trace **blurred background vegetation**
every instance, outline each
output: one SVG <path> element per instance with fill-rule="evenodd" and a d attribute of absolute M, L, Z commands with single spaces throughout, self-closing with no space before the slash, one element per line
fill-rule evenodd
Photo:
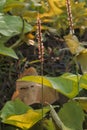
<path fill-rule="evenodd" d="M 29 67 L 32 66 L 36 68 L 39 74 L 40 74 L 40 62 L 38 58 L 37 31 L 37 23 L 36 25 L 37 20 L 38 12 L 41 19 L 42 25 L 41 30 L 42 28 L 42 33 L 44 48 L 45 46 L 44 63 L 44 75 L 50 76 L 55 77 L 53 76 L 58 76 L 66 72 L 69 72 L 76 73 L 76 65 L 73 59 L 73 55 L 68 48 L 64 38 L 65 35 L 69 34 L 69 26 L 67 13 L 66 4 L 65 0 L 57 0 L 59 1 L 53 0 L 0 0 L 0 108 L 3 108 L 2 107 L 6 101 L 10 100 L 13 93 L 15 89 L 15 82 L 18 78 L 18 75 L 23 72 L 24 69 Z M 71 6 L 73 18 L 75 34 L 79 40 L 86 49 L 87 45 L 87 1 L 85 0 L 71 0 Z M 78 72 L 82 75 L 82 71 L 80 67 L 79 66 Z"/>

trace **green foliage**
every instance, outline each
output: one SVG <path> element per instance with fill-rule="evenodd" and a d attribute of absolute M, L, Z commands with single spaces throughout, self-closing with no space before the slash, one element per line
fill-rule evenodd
<path fill-rule="evenodd" d="M 18 58 L 15 53 L 13 49 L 9 47 L 7 47 L 4 45 L 7 41 L 8 40 L 12 37 L 21 33 L 22 31 L 23 26 L 23 22 L 21 18 L 19 16 L 15 16 L 5 15 L 1 14 L 0 17 L 0 34 L 2 35 L 0 39 L 1 39 L 0 42 L 1 42 L 0 46 L 1 50 L 0 49 L 0 54 L 13 57 L 14 58 L 18 59 Z M 24 33 L 30 31 L 32 28 L 30 25 L 25 22 Z"/>
<path fill-rule="evenodd" d="M 20 114 L 18 115 L 26 113 L 29 109 L 29 107 L 27 106 L 19 100 L 17 100 L 13 102 L 12 101 L 8 101 L 5 105 L 3 109 L 2 108 L 0 117 L 4 120 L 8 117 L 14 115 L 16 115 Z M 21 106 L 21 111 L 20 109 Z M 20 106 L 20 107 L 19 108 L 19 106 Z"/>
<path fill-rule="evenodd" d="M 74 61 L 78 63 L 77 64 L 79 63 L 80 64 L 82 68 L 82 72 L 85 73 L 87 73 L 87 59 L 86 61 L 87 55 L 87 50 L 84 46 L 83 48 L 81 41 L 80 43 L 78 39 L 76 36 L 70 34 L 66 36 L 64 36 L 64 37 L 67 45 L 71 53 L 75 55 L 76 61 Z"/>
<path fill-rule="evenodd" d="M 1 50 L 0 48 L 0 53 L 1 55 L 10 56 L 14 58 L 18 59 L 17 55 L 16 54 L 12 48 L 8 47 L 7 47 L 4 45 L 10 38 L 14 36 L 22 33 L 23 27 L 24 29 L 24 33 L 28 32 L 32 29 L 31 25 L 26 22 L 24 22 L 24 28 L 23 26 L 23 22 L 22 18 L 21 18 L 18 16 L 14 16 L 8 15 L 3 13 L 2 11 L 4 7 L 4 5 L 6 1 L 4 0 L 5 1 L 0 1 L 1 4 L 0 5 L 1 10 L 0 11 L 0 36 L 1 34 L 0 38 L 0 42 L 1 42 L 0 46 Z"/>
<path fill-rule="evenodd" d="M 87 111 L 87 97 L 75 97 L 74 100 L 78 102 L 82 108 L 83 110 Z"/>
<path fill-rule="evenodd" d="M 6 47 L 5 47 L 3 43 L 0 43 L 0 54 L 7 56 L 9 56 L 13 58 L 18 59 L 17 55 L 16 54 L 13 49 Z"/>
<path fill-rule="evenodd" d="M 1 12 L 2 13 L 0 16 L 1 21 L 0 24 L 0 33 L 3 35 L 8 36 L 8 40 L 11 37 L 15 36 L 13 35 L 18 35 L 22 33 L 22 29 L 23 25 L 22 23 L 23 21 L 18 17 L 19 16 L 27 20 L 30 24 L 25 23 L 25 29 L 24 33 L 31 31 L 31 26 L 32 25 L 35 25 L 37 16 L 37 13 L 40 12 L 40 16 L 44 24 L 45 23 L 50 23 L 48 24 L 49 26 L 51 22 L 51 26 L 52 27 L 47 26 L 47 27 L 43 29 L 47 29 L 54 28 L 56 31 L 56 33 L 59 32 L 60 28 L 61 30 L 61 26 L 63 30 L 66 30 L 68 27 L 67 16 L 66 11 L 65 0 L 56 2 L 55 0 L 42 1 L 35 1 L 31 0 L 31 1 L 26 0 L 28 1 L 21 0 L 23 1 L 17 0 L 19 1 L 15 0 L 5 0 L 0 2 Z M 86 10 L 85 4 L 86 3 L 82 2 L 76 4 L 72 1 L 71 0 L 72 8 L 72 13 L 74 17 L 75 28 L 80 28 L 81 30 L 81 26 L 84 26 L 84 29 L 86 26 L 86 22 L 85 18 L 87 13 L 87 8 Z M 79 16 L 76 12 L 75 14 L 76 9 L 78 13 L 78 10 L 82 12 L 79 13 Z M 7 15 L 8 12 L 12 14 L 12 15 Z M 1 16 L 4 14 L 6 16 Z M 12 16 L 13 15 L 17 15 L 17 16 Z M 54 24 L 52 24 L 53 21 Z M 4 27 L 4 28 L 1 27 L 5 26 Z M 49 9 L 48 7 L 49 5 Z M 6 41 L 5 42 L 6 44 Z M 10 54 L 9 55 L 10 57 Z"/>
<path fill-rule="evenodd" d="M 78 64 L 78 62 L 81 64 L 82 70 L 84 74 L 83 75 L 67 73 L 57 77 L 51 77 L 43 76 L 43 85 L 47 87 L 50 87 L 56 90 L 69 98 L 74 98 L 75 101 L 70 101 L 62 106 L 64 107 L 59 109 L 58 116 L 59 117 L 62 124 L 62 130 L 83 130 L 84 112 L 83 110 L 87 111 L 87 99 L 85 98 L 75 98 L 79 93 L 82 89 L 87 89 L 87 54 L 87 50 L 77 38 L 76 36 L 72 36 L 72 35 L 65 36 L 67 29 L 69 26 L 67 18 L 67 11 L 65 3 L 65 0 L 59 1 L 61 0 L 55 1 L 57 0 L 21 0 L 0 0 L 0 56 L 1 68 L 0 73 L 2 77 L 3 69 L 4 68 L 6 71 L 6 67 L 3 67 L 3 66 L 9 62 L 11 69 L 9 69 L 9 73 L 10 81 L 14 79 L 11 78 L 10 72 L 12 71 L 12 75 L 17 70 L 13 71 L 12 70 L 12 66 L 14 66 L 14 62 L 10 58 L 4 59 L 4 56 L 9 56 L 17 60 L 19 59 L 21 61 L 20 57 L 25 58 L 27 56 L 23 57 L 22 54 L 18 50 L 18 47 L 25 43 L 29 44 L 26 37 L 26 33 L 28 33 L 32 34 L 33 31 L 35 35 L 36 28 L 36 24 L 37 16 L 38 12 L 42 22 L 43 36 L 43 38 L 46 32 L 46 31 L 54 33 L 59 36 L 64 36 L 65 40 L 66 43 L 72 55 L 75 55 L 75 59 Z M 51 114 L 50 118 L 45 117 L 50 110 L 50 114 L 51 112 L 51 108 L 49 107 L 44 107 L 43 110 L 43 121 L 42 118 L 42 109 L 36 110 L 35 110 L 18 100 L 14 101 L 8 101 L 2 109 L 0 113 L 0 122 L 4 124 L 6 124 L 6 130 L 27 129 L 31 130 L 36 129 L 41 130 L 44 128 L 47 130 L 60 130 L 56 124 L 54 117 L 56 120 L 57 114 L 55 111 L 53 111 L 54 119 Z M 87 19 L 86 21 L 87 14 L 87 1 L 85 0 L 79 0 L 78 2 L 74 2 L 74 0 L 71 0 L 71 6 L 73 18 L 74 25 L 74 29 L 79 29 L 81 34 L 82 33 L 83 33 L 85 28 L 87 27 Z M 28 76 L 18 80 L 18 82 L 24 81 L 28 82 L 30 81 L 42 84 L 42 77 L 40 76 Z M 10 40 L 14 38 L 16 36 L 17 36 L 16 43 L 13 39 L 10 44 Z M 19 68 L 19 70 L 21 65 L 15 63 L 15 67 L 17 64 Z M 32 38 L 28 36 L 29 40 Z M 61 30 L 63 30 L 62 34 L 61 35 Z M 59 46 L 58 50 L 56 49 L 58 52 L 60 47 Z M 3 77 L 6 79 L 5 75 Z M 14 48 L 17 48 L 17 49 L 14 50 Z M 44 41 L 46 40 L 44 37 Z M 37 48 L 35 45 L 35 49 Z M 59 52 L 56 53 L 59 54 Z M 38 61 L 38 59 L 35 60 Z M 1 83 L 0 86 L 1 88 Z"/>
<path fill-rule="evenodd" d="M 3 10 L 4 5 L 6 2 L 6 0 L 1 0 L 0 3 L 0 12 L 4 11 Z"/>
<path fill-rule="evenodd" d="M 23 129 L 27 129 L 31 127 L 35 124 L 42 119 L 42 112 L 41 108 L 40 110 L 34 110 L 30 107 L 26 106 L 25 104 L 18 100 L 14 101 L 11 101 L 7 102 L 7 103 L 1 111 L 0 115 L 0 119 L 1 118 L 3 123 L 10 124 L 18 127 Z M 45 116 L 45 115 L 49 110 L 49 108 L 43 108 L 43 116 Z"/>
<path fill-rule="evenodd" d="M 78 89 L 79 91 L 78 86 L 78 81 L 79 83 L 77 76 L 78 75 L 70 74 L 64 74 L 64 75 L 57 77 L 51 78 L 53 77 L 43 77 L 43 85 L 49 87 L 53 87 L 51 88 L 58 90 L 56 91 L 60 92 L 70 98 L 71 98 L 75 97 L 78 93 L 79 92 Z M 42 84 L 42 77 L 40 76 L 26 76 L 18 80 L 20 83 L 20 81 L 24 81 L 29 82 L 30 81 Z"/>
<path fill-rule="evenodd" d="M 72 98 L 79 94 L 79 92 L 82 88 L 87 89 L 87 74 L 85 74 L 81 76 L 82 75 L 77 75 L 69 73 L 65 73 L 67 74 L 64 74 L 58 77 L 47 77 L 43 76 L 43 85 L 47 87 L 53 87 L 51 88 L 58 90 L 56 91 L 60 92 L 70 98 Z M 42 84 L 42 77 L 40 76 L 26 76 L 18 80 L 20 83 L 20 81 L 24 81 L 29 82 L 29 81 L 34 82 L 41 84 Z"/>
<path fill-rule="evenodd" d="M 64 124 L 65 125 L 63 129 L 64 130 L 69 130 L 67 129 L 72 130 L 78 130 L 76 129 L 80 130 L 84 129 L 82 127 L 84 119 L 84 115 L 83 111 L 81 107 L 78 103 L 71 101 L 65 104 L 64 105 L 62 109 L 61 107 L 61 110 L 59 112 L 59 116 Z M 66 127 L 65 129 L 65 126 L 67 126 Z"/>
<path fill-rule="evenodd" d="M 49 31 L 50 28 L 53 28 L 60 33 L 62 32 L 58 31 L 62 28 L 64 31 L 69 27 L 67 17 L 67 12 L 65 2 L 65 0 L 59 1 L 61 0 L 55 1 L 57 0 L 53 0 L 49 1 L 51 0 L 43 1 L 45 0 L 40 1 L 36 0 L 38 1 L 29 0 L 26 1 L 22 0 L 24 1 L 17 0 L 19 1 L 13 0 L 15 1 L 11 0 L 9 1 L 7 0 L 4 7 L 4 12 L 8 12 L 8 11 L 12 13 L 12 15 L 17 15 L 21 16 L 29 22 L 33 23 L 34 25 L 36 20 L 38 11 L 40 14 L 41 20 L 42 18 L 43 23 L 47 23 L 49 25 L 46 27 Z M 79 28 L 80 30 L 84 30 L 81 28 L 86 28 L 86 21 L 85 17 L 87 16 L 87 10 L 85 6 L 87 4 L 83 1 L 77 3 L 73 2 L 73 0 L 71 2 L 71 3 L 73 18 L 74 24 L 74 28 Z M 80 11 L 80 13 L 75 13 L 79 11 Z"/>
<path fill-rule="evenodd" d="M 41 109 L 37 110 L 33 110 L 32 108 L 27 106 L 20 101 L 18 100 L 14 101 L 16 102 L 12 101 L 8 102 L 1 111 L 0 116 L 2 120 L 1 121 L 6 124 L 10 124 L 16 127 L 13 127 L 15 130 L 16 128 L 17 127 L 24 129 L 23 130 L 27 129 L 32 130 L 36 128 L 42 130 L 42 128 L 46 128 L 46 130 L 56 130 L 57 127 L 57 130 L 61 130 L 60 129 L 59 127 L 55 125 L 58 122 L 57 117 L 59 115 L 61 123 L 62 130 L 82 130 L 82 126 L 84 119 L 84 113 L 81 107 L 78 103 L 74 101 L 70 101 L 67 103 L 65 103 L 58 113 L 58 115 L 57 114 L 55 111 L 56 110 L 51 110 L 55 108 L 45 107 L 43 109 L 43 120 L 42 122 L 38 122 L 42 119 L 42 111 Z M 45 118 L 44 120 L 44 118 L 46 114 L 50 109 L 51 111 L 51 115 L 52 115 L 50 119 L 49 120 Z M 55 121 L 53 122 L 52 123 L 52 118 Z M 10 125 L 9 127 L 6 127 L 10 129 L 11 129 Z M 20 111 L 20 105 L 22 109 Z M 55 117 L 55 112 L 56 114 L 56 116 Z"/>

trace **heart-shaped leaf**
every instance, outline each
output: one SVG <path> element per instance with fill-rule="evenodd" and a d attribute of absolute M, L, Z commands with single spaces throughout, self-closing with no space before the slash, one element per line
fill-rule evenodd
<path fill-rule="evenodd" d="M 42 84 L 42 77 L 43 79 L 43 85 L 49 87 L 50 87 L 57 90 L 59 92 L 70 98 L 71 98 L 75 97 L 78 93 L 78 89 L 79 91 L 78 86 L 78 81 L 79 83 L 77 75 L 71 74 L 67 73 L 69 74 L 65 74 L 61 76 L 57 77 L 47 77 L 43 76 L 45 77 L 37 76 L 26 76 L 22 78 L 17 81 L 18 82 L 24 81 L 28 82 L 32 81 L 30 82 L 35 82 L 41 84 Z"/>
<path fill-rule="evenodd" d="M 7 102 L 3 109 L 1 111 L 0 116 L 2 120 L 1 120 L 3 123 L 13 125 L 20 128 L 25 129 L 23 130 L 31 128 L 32 126 L 42 119 L 45 115 L 50 109 L 49 107 L 45 107 L 43 108 L 43 112 L 42 114 L 42 109 L 34 110 L 30 107 L 26 105 L 22 102 L 19 100 L 14 100 L 16 101 L 11 101 Z"/>
<path fill-rule="evenodd" d="M 63 130 L 69 130 L 67 129 L 72 130 L 82 130 L 83 128 L 84 114 L 84 113 L 81 107 L 78 103 L 74 101 L 71 101 L 63 105 L 63 108 L 61 108 L 58 114 L 60 118 L 64 124 L 64 126 Z"/>
<path fill-rule="evenodd" d="M 0 43 L 0 54 L 2 55 L 9 56 L 13 58 L 18 59 L 18 58 L 14 50 L 10 48 L 4 46 L 4 44 Z"/>

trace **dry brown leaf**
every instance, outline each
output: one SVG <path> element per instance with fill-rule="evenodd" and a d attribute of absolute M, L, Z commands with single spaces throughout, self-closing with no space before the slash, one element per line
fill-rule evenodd
<path fill-rule="evenodd" d="M 20 81 L 16 81 L 16 90 L 13 95 L 12 98 L 12 100 L 15 100 L 17 98 L 21 99 L 25 104 L 30 105 L 36 103 L 41 103 L 45 104 L 45 102 L 47 102 L 51 104 L 52 103 L 59 99 L 59 95 L 57 91 L 52 88 L 47 87 L 43 86 L 40 84 L 33 82 Z M 31 67 L 30 68 L 25 70 L 20 76 L 21 79 L 23 76 L 36 75 L 34 76 L 38 75 L 38 74 L 35 68 Z"/>

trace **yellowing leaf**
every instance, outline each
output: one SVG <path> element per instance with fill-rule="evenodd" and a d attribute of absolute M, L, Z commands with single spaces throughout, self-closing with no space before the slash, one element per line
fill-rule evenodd
<path fill-rule="evenodd" d="M 65 4 L 64 0 L 60 1 L 62 0 L 55 1 L 57 0 L 48 0 L 48 2 L 51 8 L 53 13 L 58 15 L 59 14 L 63 13 L 61 12 L 63 11 L 59 8 Z"/>
<path fill-rule="evenodd" d="M 65 2 L 64 1 L 58 0 L 59 1 L 53 0 L 48 0 L 49 7 L 48 12 L 45 13 L 40 15 L 42 17 L 51 17 L 52 16 L 61 14 L 63 12 L 61 8 L 59 8 L 65 4 Z"/>
<path fill-rule="evenodd" d="M 84 51 L 80 51 L 82 52 L 78 55 L 77 56 L 77 62 L 80 63 L 83 73 L 87 73 L 87 49 L 82 50 Z"/>
<path fill-rule="evenodd" d="M 25 114 L 19 115 L 15 115 L 11 116 L 4 120 L 3 121 L 4 123 L 17 126 L 18 127 L 24 129 L 28 129 L 38 122 L 38 121 L 42 119 L 42 111 L 40 110 L 35 110 L 32 109 L 28 110 Z M 43 108 L 43 114 L 44 114 L 49 111 L 49 109 Z"/>
<path fill-rule="evenodd" d="M 35 82 L 41 84 L 42 84 L 42 76 L 26 76 L 20 79 L 18 79 L 19 83 L 21 81 L 27 81 L 25 82 L 29 81 L 28 82 L 30 81 Z M 47 86 L 52 87 L 51 83 L 45 78 L 43 76 L 43 81 L 45 86 Z"/>
<path fill-rule="evenodd" d="M 68 34 L 70 35 L 64 36 L 64 37 L 67 45 L 70 50 L 70 51 L 72 54 L 76 54 L 82 51 L 83 50 L 85 49 L 81 46 L 79 41 L 75 35 Z"/>
<path fill-rule="evenodd" d="M 49 87 L 50 87 L 61 93 L 70 98 L 75 97 L 78 93 L 78 83 L 77 85 L 78 80 L 76 79 L 78 79 L 76 75 L 71 74 L 67 74 L 67 73 L 61 76 L 52 78 L 53 77 L 45 77 L 44 75 L 43 80 L 43 85 Z M 18 82 L 23 82 L 21 81 L 30 82 L 35 82 L 41 84 L 42 84 L 42 77 L 40 76 L 26 76 L 18 80 Z"/>
<path fill-rule="evenodd" d="M 86 73 L 87 71 L 87 49 L 86 49 L 80 45 L 80 43 L 76 36 L 70 34 L 64 37 L 67 45 L 69 49 L 72 54 L 76 55 L 77 61 L 81 66 L 83 73 Z"/>
<path fill-rule="evenodd" d="M 82 75 L 79 82 L 80 88 L 82 88 L 87 89 L 87 73 L 83 75 Z"/>
<path fill-rule="evenodd" d="M 18 1 L 5 5 L 4 10 L 4 12 L 7 12 L 15 8 L 17 8 L 15 9 L 19 8 L 23 9 L 25 6 L 25 4 L 21 2 L 16 2 Z"/>
<path fill-rule="evenodd" d="M 79 101 L 78 102 L 81 106 L 83 109 L 83 110 L 87 111 L 87 97 L 78 97 L 74 98 L 75 101 Z"/>

